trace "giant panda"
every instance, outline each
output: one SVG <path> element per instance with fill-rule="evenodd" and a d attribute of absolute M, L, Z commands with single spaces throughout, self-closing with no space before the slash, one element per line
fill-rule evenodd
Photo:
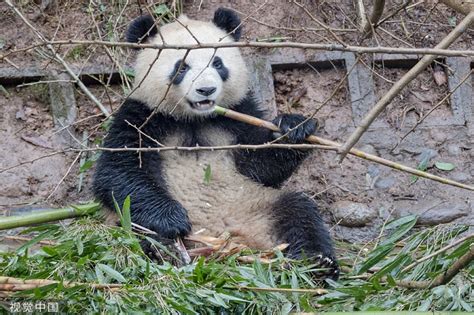
<path fill-rule="evenodd" d="M 99 158 L 94 178 L 93 189 L 96 197 L 107 207 L 113 209 L 114 198 L 120 205 L 129 194 L 131 201 L 131 217 L 133 222 L 152 230 L 164 241 L 186 236 L 195 231 L 205 229 L 205 233 L 216 236 L 228 231 L 234 241 L 256 249 L 267 249 L 282 243 L 290 244 L 284 252 L 289 257 L 310 259 L 327 271 L 325 275 L 336 280 L 339 272 L 331 239 L 314 201 L 303 193 L 280 189 L 281 185 L 297 168 L 309 152 L 303 150 L 266 148 L 255 150 L 185 151 L 180 150 L 156 152 L 106 151 Z M 237 47 L 214 49 L 175 50 L 167 49 L 160 50 L 149 48 L 138 51 L 135 66 L 135 81 L 133 91 L 115 115 L 104 144 L 107 148 L 177 146 L 191 147 L 200 146 L 220 146 L 234 144 L 263 144 L 274 140 L 278 135 L 268 130 L 238 122 L 213 113 L 214 106 L 218 105 L 257 117 L 263 117 L 264 113 L 254 99 L 250 90 L 249 75 L 244 59 Z M 142 16 L 132 21 L 127 33 L 127 41 L 135 43 L 182 45 L 239 41 L 242 29 L 238 15 L 230 9 L 219 8 L 210 22 L 193 20 L 183 15 L 173 22 L 158 28 L 151 16 Z M 315 133 L 316 122 L 296 114 L 282 114 L 274 119 L 288 143 L 303 143 L 306 137 Z M 136 127 L 144 124 L 141 138 Z M 205 170 L 210 170 L 210 178 L 205 181 Z"/>

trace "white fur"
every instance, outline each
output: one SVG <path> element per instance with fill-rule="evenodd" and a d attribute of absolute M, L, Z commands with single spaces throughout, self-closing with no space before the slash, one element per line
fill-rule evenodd
<path fill-rule="evenodd" d="M 177 50 L 165 49 L 161 51 L 154 49 L 145 49 L 138 54 L 135 68 L 136 72 L 135 83 L 135 90 L 130 97 L 140 100 L 152 108 L 159 106 L 159 111 L 173 115 L 174 117 L 187 119 L 199 116 L 205 116 L 211 114 L 213 110 L 203 111 L 198 111 L 190 107 L 188 101 L 195 102 L 207 99 L 196 92 L 196 88 L 202 87 L 213 86 L 217 88 L 216 92 L 207 98 L 224 107 L 230 107 L 240 101 L 248 91 L 248 72 L 244 61 L 238 48 L 221 48 L 216 50 L 212 49 L 195 49 L 190 51 L 185 60 L 190 67 L 182 82 L 177 85 L 171 84 L 170 75 L 173 71 L 176 62 L 185 56 L 185 50 Z M 226 32 L 210 22 L 192 20 L 183 15 L 177 21 L 162 26 L 155 37 L 150 42 L 154 44 L 164 44 L 182 45 L 197 44 L 195 37 L 201 43 L 233 42 L 232 36 L 226 36 Z M 229 76 L 227 80 L 223 81 L 216 70 L 211 66 L 213 56 L 219 56 L 229 71 Z"/>
<path fill-rule="evenodd" d="M 215 152 L 205 151 L 194 152 L 174 151 L 167 151 L 160 153 L 163 163 L 163 174 L 171 196 L 178 201 L 187 209 L 193 228 L 193 232 L 205 229 L 204 234 L 217 237 L 225 232 L 230 233 L 234 241 L 256 249 L 268 249 L 278 244 L 275 233 L 271 229 L 272 225 L 272 207 L 281 195 L 278 190 L 261 185 L 237 172 L 231 150 L 213 151 Z M 231 135 L 209 126 L 202 134 L 211 145 L 225 145 L 233 143 Z M 182 145 L 184 134 L 171 136 L 164 140 L 166 146 Z M 211 177 L 209 183 L 205 183 L 205 170 L 209 164 L 211 171 Z"/>

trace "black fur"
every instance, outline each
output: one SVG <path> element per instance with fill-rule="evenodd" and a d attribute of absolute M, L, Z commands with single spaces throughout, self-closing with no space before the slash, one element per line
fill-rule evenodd
<path fill-rule="evenodd" d="M 289 257 L 298 259 L 307 258 L 316 261 L 320 267 L 329 269 L 328 275 L 333 279 L 337 280 L 339 273 L 339 269 L 335 257 L 330 236 L 320 216 L 316 205 L 313 200 L 301 193 L 291 192 L 282 195 L 275 205 L 274 210 L 274 214 L 275 223 L 273 228 L 279 239 L 289 244 L 286 252 Z"/>
<path fill-rule="evenodd" d="M 157 27 L 154 20 L 152 16 L 148 15 L 144 15 L 139 17 L 132 21 L 127 31 L 126 36 L 126 40 L 131 43 L 142 43 L 146 42 L 148 38 L 156 35 L 158 31 Z"/>
<path fill-rule="evenodd" d="M 169 195 L 162 173 L 160 154 L 156 152 L 142 153 L 142 167 L 140 168 L 138 154 L 133 152 L 103 152 L 98 162 L 93 187 L 95 195 L 109 208 L 113 208 L 113 196 L 121 205 L 128 194 L 131 196 L 131 210 L 133 222 L 151 229 L 164 238 L 173 238 L 186 235 L 190 232 L 191 226 L 186 209 Z M 292 257 L 315 257 L 319 254 L 334 262 L 334 254 L 328 232 L 324 226 L 313 201 L 301 194 L 289 193 L 282 195 L 281 200 L 274 205 L 275 232 L 282 241 L 290 244 L 288 252 Z M 190 122 L 177 119 L 157 113 L 145 126 L 142 131 L 158 141 L 180 129 L 186 133 L 186 141 L 182 146 L 210 145 L 201 134 L 202 127 L 210 124 L 221 129 L 223 133 L 231 133 L 236 136 L 236 142 L 243 144 L 262 144 L 273 140 L 274 136 L 271 131 L 239 122 L 220 116 Z M 282 149 L 263 149 L 259 150 L 237 150 L 233 152 L 238 172 L 266 186 L 278 187 L 293 173 L 307 154 L 306 151 Z M 145 104 L 129 98 L 115 116 L 104 146 L 112 148 L 138 147 L 138 132 L 124 121 L 128 120 L 133 125 L 141 125 L 152 112 Z M 234 110 L 257 117 L 262 117 L 263 113 L 258 107 L 251 96 L 247 96 Z M 290 142 L 302 142 L 306 136 L 314 131 L 315 125 L 314 121 L 310 120 L 290 134 Z M 276 120 L 282 127 L 282 134 L 303 121 L 302 115 L 281 115 Z M 142 147 L 157 147 L 156 143 L 142 136 Z M 338 269 L 335 262 L 331 272 Z"/>
<path fill-rule="evenodd" d="M 231 34 L 235 41 L 239 41 L 242 33 L 242 29 L 240 17 L 233 10 L 225 8 L 220 8 L 215 11 L 213 23 L 227 32 Z"/>
<path fill-rule="evenodd" d="M 212 65 L 216 70 L 224 82 L 228 79 L 229 75 L 229 71 L 227 67 L 224 64 L 221 58 L 217 56 L 216 56 L 213 61 Z"/>

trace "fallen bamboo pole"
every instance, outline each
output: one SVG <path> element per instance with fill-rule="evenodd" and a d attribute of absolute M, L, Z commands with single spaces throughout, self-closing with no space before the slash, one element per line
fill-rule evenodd
<path fill-rule="evenodd" d="M 60 220 L 82 216 L 94 213 L 100 209 L 100 204 L 96 202 L 83 205 L 77 205 L 59 209 L 52 209 L 19 216 L 8 216 L 0 218 L 0 230 L 10 229 L 25 226 Z"/>
<path fill-rule="evenodd" d="M 351 148 L 349 153 L 360 158 L 381 164 L 385 166 L 421 177 L 429 179 L 445 184 L 469 190 L 474 191 L 474 187 L 422 171 L 394 162 L 371 154 L 369 154 L 357 149 Z M 280 131 L 278 127 L 272 123 L 261 119 L 218 106 L 216 106 L 215 113 L 236 120 L 260 127 L 266 128 L 278 132 Z M 319 144 L 337 147 L 342 146 L 339 143 L 313 135 L 311 135 L 306 140 L 311 143 Z"/>

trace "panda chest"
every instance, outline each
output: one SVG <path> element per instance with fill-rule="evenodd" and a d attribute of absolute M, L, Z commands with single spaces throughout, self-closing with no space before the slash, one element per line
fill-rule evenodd
<path fill-rule="evenodd" d="M 222 199 L 227 198 L 238 200 L 249 186 L 254 186 L 253 182 L 239 173 L 236 168 L 231 150 L 216 150 L 212 151 L 206 150 L 192 151 L 174 150 L 161 152 L 162 166 L 162 173 L 168 190 L 173 197 L 187 207 L 211 209 L 218 205 L 222 206 Z M 200 146 L 220 146 L 232 144 L 235 140 L 231 134 L 219 129 L 208 128 L 195 135 Z M 189 134 L 181 133 L 176 133 L 163 141 L 166 146 L 187 146 Z"/>

